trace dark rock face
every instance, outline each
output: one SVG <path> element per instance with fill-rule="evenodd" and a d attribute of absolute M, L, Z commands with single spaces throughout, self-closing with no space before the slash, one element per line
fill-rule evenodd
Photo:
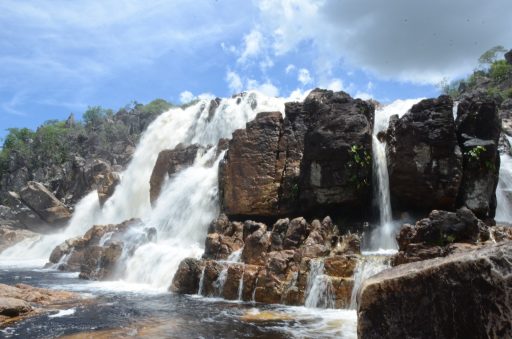
<path fill-rule="evenodd" d="M 463 151 L 463 176 L 459 196 L 459 204 L 467 206 L 481 219 L 492 219 L 495 213 L 496 205 L 496 198 L 495 193 L 499 175 L 500 160 L 498 146 L 501 130 L 501 122 L 496 104 L 492 98 L 486 95 L 476 95 L 462 100 L 458 107 L 456 123 L 458 141 Z"/>
<path fill-rule="evenodd" d="M 397 237 L 397 242 L 399 246 L 399 252 L 390 260 L 393 266 L 440 257 L 444 257 L 455 253 L 462 252 L 478 248 L 490 243 L 512 240 L 512 228 L 504 226 L 488 226 L 474 215 L 472 211 L 465 207 L 463 207 L 454 212 L 435 210 L 430 213 L 429 217 L 418 221 L 415 225 L 407 224 L 403 225 Z"/>
<path fill-rule="evenodd" d="M 454 102 L 447 96 L 440 96 L 439 98 L 424 100 L 413 106 L 410 111 L 399 119 L 395 116 L 391 118 L 387 135 L 387 152 L 390 189 L 392 204 L 395 208 L 404 209 L 411 208 L 419 210 L 430 210 L 435 208 L 446 209 L 455 209 L 458 193 L 462 178 L 462 154 L 458 146 L 452 110 Z"/>
<path fill-rule="evenodd" d="M 153 206 L 160 194 L 164 180 L 168 177 L 172 177 L 172 175 L 183 169 L 192 165 L 198 152 L 202 147 L 196 144 L 188 146 L 184 146 L 183 144 L 179 144 L 174 149 L 161 151 L 158 156 L 157 160 L 150 179 L 150 201 Z"/>
<path fill-rule="evenodd" d="M 316 89 L 312 91 L 303 103 L 286 103 L 286 116 L 284 120 L 279 112 L 259 113 L 255 120 L 247 124 L 246 129 L 235 131 L 224 160 L 220 165 L 219 178 L 220 198 L 223 212 L 230 216 L 257 216 L 261 217 L 287 215 L 303 212 L 343 208 L 350 212 L 350 207 L 365 207 L 370 200 L 371 156 L 371 138 L 374 107 L 366 102 L 358 99 L 352 99 L 347 93 Z"/>
<path fill-rule="evenodd" d="M 512 308 L 512 295 L 510 286 L 512 285 L 512 242 L 508 241 L 467 252 L 454 254 L 445 258 L 439 258 L 402 265 L 384 271 L 370 278 L 363 283 L 358 296 L 359 303 L 358 312 L 358 338 L 506 338 L 512 336 Z"/>
<path fill-rule="evenodd" d="M 169 290 L 181 293 L 200 293 L 205 296 L 219 296 L 232 300 L 240 299 L 247 301 L 253 300 L 268 303 L 282 303 L 292 305 L 304 305 L 307 296 L 309 276 L 314 263 L 323 263 L 326 282 L 333 292 L 331 307 L 348 307 L 350 300 L 353 283 L 353 274 L 360 255 L 358 235 L 350 234 L 340 237 L 336 226 L 328 216 L 322 221 L 314 220 L 310 223 L 301 217 L 292 220 L 286 219 L 277 220 L 270 231 L 265 224 L 249 220 L 243 223 L 230 221 L 225 215 L 221 215 L 210 225 L 205 254 L 201 261 L 189 258 L 182 261 Z M 233 244 L 242 251 L 239 261 L 226 261 L 229 251 L 212 251 L 212 235 L 216 239 L 223 239 L 222 244 L 227 248 Z M 210 259 L 222 259 L 217 261 Z"/>
<path fill-rule="evenodd" d="M 39 217 L 49 224 L 58 226 L 62 226 L 64 224 L 71 218 L 71 214 L 68 208 L 61 202 L 47 189 L 40 183 L 31 181 L 21 190 L 20 195 L 22 202 L 35 212 Z"/>
<path fill-rule="evenodd" d="M 301 166 L 300 184 L 300 202 L 302 209 L 311 210 L 321 206 L 365 207 L 370 200 L 370 184 L 372 172 L 371 165 L 372 143 L 372 135 L 374 107 L 365 101 L 353 99 L 346 93 L 321 90 L 315 90 L 310 93 L 303 103 L 303 110 L 307 112 L 310 125 L 304 139 L 304 154 Z"/>

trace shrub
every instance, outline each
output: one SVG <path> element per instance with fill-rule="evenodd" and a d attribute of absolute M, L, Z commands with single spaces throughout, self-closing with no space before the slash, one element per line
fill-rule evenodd
<path fill-rule="evenodd" d="M 491 64 L 490 68 L 489 73 L 491 77 L 494 81 L 502 81 L 507 79 L 507 78 L 512 76 L 512 65 L 508 64 L 505 60 L 498 60 Z"/>

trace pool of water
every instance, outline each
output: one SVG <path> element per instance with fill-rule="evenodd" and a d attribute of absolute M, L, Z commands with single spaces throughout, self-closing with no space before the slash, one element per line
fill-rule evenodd
<path fill-rule="evenodd" d="M 76 273 L 64 273 L 52 270 L 10 267 L 0 269 L 0 283 L 10 284 L 23 283 L 41 287 L 79 292 L 85 297 L 84 302 L 73 307 L 30 318 L 0 329 L 0 337 L 11 338 L 121 338 L 132 337 L 153 338 L 158 337 L 177 338 L 356 338 L 356 312 L 351 310 L 333 310 L 258 304 L 247 302 L 231 302 L 220 299 L 175 294 L 151 289 L 144 285 L 137 285 L 120 282 L 92 282 L 78 279 Z"/>

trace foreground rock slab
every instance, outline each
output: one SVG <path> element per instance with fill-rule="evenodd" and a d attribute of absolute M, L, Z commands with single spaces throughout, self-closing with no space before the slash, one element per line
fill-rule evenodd
<path fill-rule="evenodd" d="M 472 251 L 454 254 L 446 257 L 400 265 L 382 272 L 364 282 L 358 296 L 358 338 L 512 338 L 512 240 Z"/>
<path fill-rule="evenodd" d="M 33 287 L 25 284 L 18 284 L 14 286 L 0 284 L 0 327 L 23 318 L 32 316 L 49 311 L 67 305 L 77 303 L 82 299 L 80 295 L 71 292 L 51 290 L 47 289 Z"/>

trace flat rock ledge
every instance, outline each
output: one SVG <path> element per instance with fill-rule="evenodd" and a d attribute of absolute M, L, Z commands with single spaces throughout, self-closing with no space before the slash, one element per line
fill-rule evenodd
<path fill-rule="evenodd" d="M 458 253 L 445 257 L 404 264 L 381 272 L 363 283 L 358 296 L 358 337 L 363 339 L 374 338 L 512 338 L 512 240 L 496 244 L 492 244 L 476 250 Z"/>
<path fill-rule="evenodd" d="M 43 313 L 50 312 L 64 307 L 68 307 L 83 302 L 82 296 L 72 292 L 52 290 L 34 287 L 24 284 L 18 284 L 14 286 L 2 284 L 0 284 L 0 328 L 13 322 Z"/>

